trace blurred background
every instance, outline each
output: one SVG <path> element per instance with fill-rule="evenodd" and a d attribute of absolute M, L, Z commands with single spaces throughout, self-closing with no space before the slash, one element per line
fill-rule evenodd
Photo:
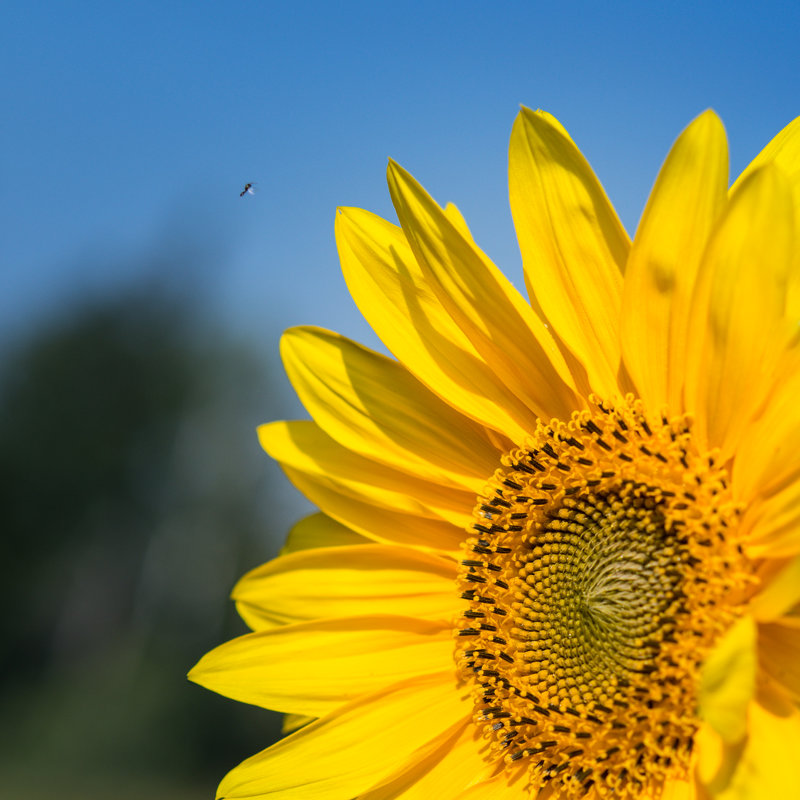
<path fill-rule="evenodd" d="M 314 323 L 381 347 L 354 310 L 338 270 L 333 234 L 334 207 L 354 204 L 394 218 L 383 179 L 389 155 L 411 170 L 441 203 L 459 204 L 483 249 L 521 286 L 521 269 L 505 191 L 507 138 L 519 104 L 545 108 L 560 118 L 590 160 L 631 233 L 665 153 L 680 130 L 705 107 L 715 107 L 728 127 L 734 176 L 798 112 L 800 7 L 795 3 L 346 2 L 43 2 L 4 2 L 0 30 L 0 560 L 0 794 L 22 800 L 210 798 L 223 772 L 275 739 L 279 722 L 273 714 L 220 698 L 186 681 L 185 673 L 206 650 L 244 631 L 227 597 L 237 577 L 275 554 L 291 524 L 309 509 L 258 448 L 254 429 L 260 422 L 302 415 L 279 367 L 279 333 L 289 325 Z M 258 192 L 238 196 L 248 181 Z"/>

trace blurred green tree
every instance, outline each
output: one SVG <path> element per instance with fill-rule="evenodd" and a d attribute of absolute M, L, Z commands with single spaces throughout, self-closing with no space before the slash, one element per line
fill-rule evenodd
<path fill-rule="evenodd" d="M 134 787 L 124 776 L 160 775 L 167 783 L 164 796 L 176 797 L 179 779 L 210 796 L 222 771 L 269 743 L 276 733 L 277 719 L 209 694 L 185 681 L 185 672 L 203 652 L 244 629 L 225 599 L 237 576 L 275 553 L 294 508 L 284 507 L 270 483 L 277 473 L 259 452 L 254 427 L 278 414 L 280 401 L 261 360 L 242 344 L 231 341 L 176 299 L 153 287 L 86 305 L 34 334 L 8 357 L 0 379 L 0 504 L 4 518 L 0 540 L 0 706 L 3 716 L 0 770 L 17 773 L 28 794 L 12 791 L 13 797 L 52 797 L 55 786 L 43 783 L 37 795 L 26 769 L 56 775 L 59 797 L 101 796 L 111 781 Z"/>

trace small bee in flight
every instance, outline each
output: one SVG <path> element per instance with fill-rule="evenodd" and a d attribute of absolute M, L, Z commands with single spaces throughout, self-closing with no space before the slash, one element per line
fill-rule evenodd
<path fill-rule="evenodd" d="M 245 184 L 244 189 L 240 193 L 240 197 L 242 197 L 246 194 L 251 194 L 252 196 L 255 192 L 255 184 L 249 182 Z"/>

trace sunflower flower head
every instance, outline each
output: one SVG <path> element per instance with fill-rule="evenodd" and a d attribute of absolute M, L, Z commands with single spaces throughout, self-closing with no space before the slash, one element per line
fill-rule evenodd
<path fill-rule="evenodd" d="M 729 189 L 725 132 L 713 112 L 702 113 L 678 138 L 661 169 L 632 242 L 593 173 L 563 126 L 547 113 L 522 110 L 512 132 L 509 171 L 511 205 L 530 299 L 525 301 L 477 245 L 456 207 L 440 207 L 408 173 L 391 161 L 387 178 L 400 226 L 358 209 L 340 209 L 335 229 L 344 274 L 354 300 L 394 357 L 381 356 L 329 331 L 302 327 L 285 333 L 281 350 L 289 377 L 313 420 L 261 426 L 261 443 L 321 511 L 297 524 L 279 558 L 245 576 L 233 592 L 239 611 L 254 631 L 207 654 L 190 677 L 230 697 L 285 712 L 290 735 L 232 770 L 220 786 L 219 797 L 324 800 L 589 798 L 740 799 L 800 796 L 800 492 L 800 258 L 795 229 L 800 215 L 800 120 L 782 130 Z"/>
<path fill-rule="evenodd" d="M 465 640 L 459 656 L 462 672 L 474 685 L 475 721 L 493 742 L 492 751 L 508 763 L 528 761 L 533 785 L 558 784 L 562 797 L 583 796 L 596 784 L 599 797 L 651 794 L 675 774 L 686 777 L 699 720 L 695 714 L 699 669 L 711 646 L 739 615 L 750 572 L 736 535 L 737 509 L 731 498 L 726 475 L 712 454 L 696 453 L 687 418 L 646 420 L 641 402 L 630 397 L 614 408 L 590 398 L 590 410 L 574 413 L 570 422 L 541 423 L 531 441 L 507 454 L 475 510 L 474 535 L 466 541 L 461 573 L 462 597 L 468 603 L 457 635 Z"/>

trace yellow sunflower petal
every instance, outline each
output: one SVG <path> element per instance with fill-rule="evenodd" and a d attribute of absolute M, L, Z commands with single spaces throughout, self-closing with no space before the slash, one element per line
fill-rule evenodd
<path fill-rule="evenodd" d="M 440 737 L 438 746 L 424 759 L 414 759 L 394 777 L 380 787 L 371 790 L 360 796 L 359 800 L 430 800 L 434 798 L 451 798 L 458 792 L 481 780 L 488 769 L 485 757 L 486 744 L 474 726 L 467 721 Z"/>
<path fill-rule="evenodd" d="M 326 547 L 361 545 L 371 541 L 323 514 L 317 513 L 303 518 L 293 526 L 282 549 L 279 554 L 284 555 L 304 550 Z"/>
<path fill-rule="evenodd" d="M 795 230 L 800 232 L 800 117 L 797 117 L 775 136 L 751 163 L 734 184 L 731 191 L 736 191 L 741 183 L 754 171 L 767 164 L 776 164 L 787 177 L 793 190 L 795 215 Z M 794 321 L 800 320 L 800 248 L 795 248 L 794 261 L 790 276 L 787 297 L 787 316 Z"/>
<path fill-rule="evenodd" d="M 798 743 L 800 739 L 800 711 L 784 717 L 775 715 L 756 702 L 750 705 L 748 717 L 748 740 L 729 783 L 722 791 L 713 793 L 715 800 L 773 800 L 800 796 L 800 760 L 798 756 Z"/>
<path fill-rule="evenodd" d="M 413 177 L 394 162 L 390 162 L 387 174 L 390 193 L 401 224 L 424 276 L 442 305 L 495 373 L 495 379 L 505 386 L 537 416 L 563 418 L 577 406 L 568 369 L 549 331 L 507 279 L 470 240 L 465 239 L 440 208 Z"/>
<path fill-rule="evenodd" d="M 800 628 L 775 622 L 758 625 L 758 634 L 759 656 L 760 665 L 765 671 L 769 675 L 791 694 L 795 702 L 800 702 Z"/>
<path fill-rule="evenodd" d="M 701 446 L 720 447 L 725 458 L 734 452 L 745 428 L 771 386 L 774 368 L 782 345 L 779 336 L 785 306 L 787 277 L 794 245 L 791 195 L 786 180 L 775 167 L 765 167 L 751 175 L 733 196 L 710 242 L 699 270 L 690 312 L 685 396 L 687 409 L 696 416 L 695 432 Z"/>
<path fill-rule="evenodd" d="M 620 362 L 619 323 L 622 300 L 622 276 L 629 249 L 629 239 L 591 168 L 565 131 L 547 115 L 522 109 L 514 124 L 509 153 L 510 202 L 529 290 L 559 337 L 587 371 L 591 389 L 611 399 L 619 392 L 617 376 Z"/>
<path fill-rule="evenodd" d="M 361 616 L 318 620 L 248 634 L 221 645 L 204 656 L 189 674 L 191 680 L 230 698 L 283 712 L 321 717 L 353 698 L 412 677 L 446 670 L 453 662 L 453 632 L 448 624 L 397 616 Z"/>
<path fill-rule="evenodd" d="M 699 796 L 701 800 L 709 800 L 728 785 L 746 744 L 746 739 L 728 745 L 708 723 L 702 723 L 694 737 L 694 782 L 697 786 Z"/>
<path fill-rule="evenodd" d="M 774 621 L 790 611 L 793 606 L 800 601 L 800 556 L 792 559 L 780 569 L 751 601 L 749 608 L 750 613 L 757 621 Z"/>
<path fill-rule="evenodd" d="M 299 552 L 276 559 L 248 573 L 237 584 L 232 594 L 241 614 L 253 629 L 326 617 L 357 616 L 367 610 L 374 614 L 396 614 L 433 620 L 450 620 L 462 606 L 453 587 L 458 568 L 454 561 L 407 548 L 385 545 L 366 544 L 353 547 L 324 548 Z"/>
<path fill-rule="evenodd" d="M 757 511 L 753 506 L 763 501 L 769 502 L 776 494 L 792 489 L 800 480 L 800 460 L 796 457 L 800 448 L 800 420 L 797 415 L 798 399 L 800 395 L 800 344 L 790 342 L 777 368 L 774 388 L 769 395 L 767 405 L 759 416 L 744 431 L 734 464 L 732 478 L 737 500 L 743 503 L 751 513 Z"/>
<path fill-rule="evenodd" d="M 370 213 L 356 209 L 340 209 L 336 219 L 336 237 L 343 273 L 350 292 L 360 311 L 387 347 L 407 369 L 432 391 L 454 408 L 481 424 L 517 442 L 522 442 L 536 420 L 531 411 L 505 387 L 447 311 L 423 276 L 401 229 Z"/>
<path fill-rule="evenodd" d="M 462 528 L 470 523 L 474 504 L 474 494 L 426 481 L 367 459 L 341 446 L 323 432 L 315 422 L 300 421 L 272 423 L 258 427 L 259 440 L 266 452 L 293 474 L 302 473 L 307 480 L 348 497 L 384 508 L 436 519 L 444 519 Z"/>
<path fill-rule="evenodd" d="M 438 736 L 471 714 L 472 704 L 467 691 L 457 688 L 452 672 L 406 681 L 351 702 L 242 763 L 224 778 L 218 790 L 218 798 L 267 798 L 271 800 L 338 800 L 355 797 L 391 775 L 398 764 L 411 757 L 424 758 L 438 743 Z"/>
<path fill-rule="evenodd" d="M 703 666 L 698 696 L 699 714 L 726 743 L 734 743 L 743 739 L 747 729 L 746 710 L 755 690 L 756 663 L 756 626 L 751 616 L 745 616 L 734 624 L 715 647 Z"/>
<path fill-rule="evenodd" d="M 713 226 L 726 203 L 728 179 L 727 143 L 723 126 L 715 113 L 707 111 L 695 120 L 681 135 L 672 148 L 661 170 L 643 214 L 629 255 L 625 280 L 621 321 L 622 350 L 626 365 L 640 396 L 651 410 L 666 406 L 681 410 L 685 366 L 687 325 L 692 288 L 703 251 Z"/>
<path fill-rule="evenodd" d="M 733 470 L 733 486 L 736 498 L 746 509 L 741 525 L 749 555 L 753 557 L 779 558 L 800 553 L 800 460 L 796 457 L 800 447 L 800 421 L 797 414 L 797 405 L 800 394 L 800 348 L 795 343 L 786 353 L 777 370 L 776 386 L 769 396 L 767 406 L 755 421 L 747 427 L 739 447 Z"/>
<path fill-rule="evenodd" d="M 529 794 L 527 790 L 527 770 L 523 768 L 510 773 L 503 770 L 494 776 L 476 783 L 453 796 L 454 800 L 494 800 L 521 800 Z M 550 800 L 552 793 L 545 790 L 539 797 L 543 800 Z"/>
<path fill-rule="evenodd" d="M 691 781 L 683 780 L 668 780 L 661 793 L 653 800 L 694 800 L 697 795 L 695 784 Z"/>
<path fill-rule="evenodd" d="M 303 404 L 323 430 L 342 445 L 366 457 L 411 473 L 423 479 L 470 490 L 475 495 L 497 466 L 499 454 L 476 423 L 460 414 L 429 391 L 400 364 L 338 335 L 321 329 L 305 327 L 288 330 L 281 342 L 281 350 L 287 373 Z"/>
<path fill-rule="evenodd" d="M 459 555 L 464 533 L 463 528 L 446 521 L 388 510 L 343 494 L 336 488 L 331 488 L 284 464 L 283 469 L 292 484 L 323 512 L 330 517 L 374 542 L 403 545 Z"/>
<path fill-rule="evenodd" d="M 800 117 L 797 117 L 780 131 L 762 150 L 741 174 L 732 186 L 731 191 L 735 191 L 754 171 L 767 164 L 773 163 L 780 167 L 790 180 L 795 190 L 798 194 L 798 209 L 800 209 Z"/>
<path fill-rule="evenodd" d="M 777 558 L 792 557 L 800 553 L 800 483 L 795 481 L 780 491 L 748 508 L 740 526 L 747 537 L 745 544 L 748 554 L 753 558 Z"/>
<path fill-rule="evenodd" d="M 474 239 L 465 219 L 456 205 L 449 201 L 445 206 L 443 210 L 445 215 L 451 223 L 466 240 L 474 242 Z"/>
<path fill-rule="evenodd" d="M 315 720 L 317 718 L 309 715 L 293 714 L 286 714 L 285 713 L 281 730 L 283 735 L 287 735 L 293 732 Z"/>

